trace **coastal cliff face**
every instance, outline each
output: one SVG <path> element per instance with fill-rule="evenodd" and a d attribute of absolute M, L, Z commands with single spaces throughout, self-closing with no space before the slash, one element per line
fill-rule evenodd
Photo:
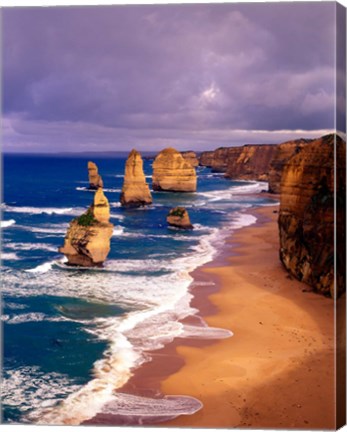
<path fill-rule="evenodd" d="M 194 168 L 198 166 L 199 164 L 199 160 L 196 153 L 192 151 L 182 151 L 181 154 L 185 160 L 186 161 L 191 164 Z"/>
<path fill-rule="evenodd" d="M 193 229 L 193 225 L 191 224 L 188 212 L 185 208 L 181 207 L 178 207 L 171 209 L 167 217 L 167 222 L 169 226 L 172 226 L 177 228 L 186 229 Z"/>
<path fill-rule="evenodd" d="M 201 153 L 199 160 L 199 165 L 202 166 L 208 167 L 212 167 L 212 164 L 214 156 L 214 151 L 205 151 Z"/>
<path fill-rule="evenodd" d="M 103 188 L 103 184 L 102 177 L 98 174 L 98 170 L 97 165 L 93 162 L 89 161 L 88 164 L 88 169 L 89 185 L 89 189 L 91 189 L 95 190 L 99 188 Z"/>
<path fill-rule="evenodd" d="M 101 267 L 107 256 L 110 250 L 110 241 L 113 231 L 113 225 L 109 221 L 110 216 L 109 203 L 100 187 L 95 194 L 93 203 L 87 211 L 79 217 L 74 219 L 70 224 L 64 241 L 64 245 L 58 250 L 68 258 L 68 265 L 74 266 L 91 267 Z"/>
<path fill-rule="evenodd" d="M 266 144 L 262 145 L 245 145 L 242 147 L 231 149 L 227 161 L 226 177 L 232 179 L 252 180 L 267 181 L 269 174 L 270 164 L 277 150 L 277 145 L 271 145 Z"/>
<path fill-rule="evenodd" d="M 282 177 L 279 219 L 280 251 L 280 259 L 287 270 L 298 279 L 312 286 L 315 291 L 327 295 L 334 296 L 334 135 L 328 135 L 305 144 L 299 153 L 292 157 L 284 167 Z M 337 173 L 337 220 L 342 220 L 344 212 L 345 183 L 344 179 L 345 165 Z M 337 137 L 337 158 L 342 158 L 345 151 L 345 142 Z M 338 274 L 338 279 L 343 276 Z"/>
<path fill-rule="evenodd" d="M 298 140 L 290 141 L 279 144 L 272 160 L 270 164 L 269 177 L 268 175 L 269 189 L 269 193 L 279 194 L 280 192 L 281 179 L 283 170 L 285 165 L 290 159 L 293 156 L 301 151 L 304 146 L 313 140 L 300 139 Z"/>
<path fill-rule="evenodd" d="M 195 192 L 197 187 L 197 178 L 195 170 L 190 163 L 188 163 L 178 151 L 172 148 L 167 148 L 160 152 L 155 159 L 153 163 L 153 167 L 152 186 L 153 190 L 158 191 L 187 192 Z"/>
<path fill-rule="evenodd" d="M 152 196 L 143 171 L 143 161 L 140 153 L 133 149 L 130 153 L 126 162 L 125 169 L 124 183 L 123 184 L 120 200 L 122 206 L 129 207 L 138 207 L 151 204 L 152 202 Z"/>

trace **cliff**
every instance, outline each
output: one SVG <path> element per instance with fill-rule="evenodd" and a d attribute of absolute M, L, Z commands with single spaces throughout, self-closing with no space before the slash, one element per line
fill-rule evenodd
<path fill-rule="evenodd" d="M 205 151 L 201 153 L 199 160 L 199 165 L 202 166 L 208 167 L 212 167 L 212 164 L 214 156 L 214 151 Z"/>
<path fill-rule="evenodd" d="M 143 161 L 140 153 L 133 149 L 130 153 L 126 162 L 124 181 L 121 193 L 120 200 L 121 204 L 126 207 L 138 207 L 151 204 L 152 202 L 152 196 L 143 171 Z"/>
<path fill-rule="evenodd" d="M 252 180 L 267 181 L 269 176 L 270 164 L 277 150 L 277 145 L 262 144 L 264 145 L 245 145 L 241 147 L 230 148 L 230 151 L 227 158 L 227 168 L 225 177 L 231 179 Z"/>
<path fill-rule="evenodd" d="M 153 190 L 158 191 L 187 192 L 192 192 L 196 191 L 197 183 L 197 178 L 195 170 L 190 163 L 186 162 L 180 152 L 172 148 L 167 148 L 160 152 L 155 159 L 153 163 L 153 167 L 152 186 Z"/>
<path fill-rule="evenodd" d="M 328 135 L 304 145 L 299 153 L 293 156 L 284 167 L 282 176 L 279 219 L 280 251 L 280 259 L 287 270 L 298 279 L 313 287 L 315 291 L 327 295 L 334 296 L 334 135 Z M 336 219 L 342 221 L 345 217 L 345 164 L 337 170 L 337 210 Z M 345 148 L 345 142 L 337 137 L 337 160 L 344 160 Z M 339 288 L 338 295 L 346 288 L 342 284 L 338 284 Z M 338 273 L 336 278 L 340 280 L 344 276 Z M 343 229 L 338 235 L 345 236 Z M 341 260 L 341 257 L 337 256 L 337 260 Z"/>
<path fill-rule="evenodd" d="M 188 212 L 185 208 L 181 207 L 178 207 L 171 209 L 167 217 L 167 222 L 169 226 L 172 226 L 177 228 L 186 229 L 193 229 L 193 225 L 191 224 Z"/>
<path fill-rule="evenodd" d="M 280 194 L 280 186 L 282 174 L 285 165 L 289 160 L 293 156 L 301 151 L 304 145 L 308 143 L 312 142 L 312 140 L 300 139 L 299 140 L 289 141 L 282 143 L 278 145 L 273 158 L 270 164 L 269 177 L 268 175 L 269 188 L 269 192 L 271 193 Z"/>
<path fill-rule="evenodd" d="M 196 153 L 192 151 L 182 151 L 181 154 L 185 160 L 186 161 L 191 164 L 194 168 L 199 165 L 199 160 Z"/>
<path fill-rule="evenodd" d="M 113 225 L 109 221 L 110 216 L 109 203 L 100 187 L 95 194 L 93 203 L 87 211 L 79 217 L 71 221 L 64 241 L 64 245 L 58 250 L 68 258 L 68 265 L 74 266 L 91 267 L 101 267 L 107 256 L 110 250 L 110 241 L 113 231 Z"/>
<path fill-rule="evenodd" d="M 103 188 L 103 182 L 101 177 L 98 173 L 98 169 L 96 164 L 93 162 L 89 161 L 88 164 L 88 169 L 89 185 L 89 189 L 91 189 L 95 190 L 99 188 Z"/>

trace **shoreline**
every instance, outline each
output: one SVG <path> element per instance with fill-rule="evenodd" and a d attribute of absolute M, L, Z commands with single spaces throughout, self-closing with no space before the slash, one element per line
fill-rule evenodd
<path fill-rule="evenodd" d="M 333 381 L 333 307 L 331 300 L 310 292 L 301 292 L 310 288 L 292 277 L 283 269 L 278 257 L 276 211 L 278 205 L 253 208 L 249 213 L 256 216 L 257 220 L 253 225 L 235 230 L 213 260 L 194 270 L 191 274 L 194 280 L 191 287 L 193 295 L 192 305 L 209 326 L 228 329 L 235 334 L 231 338 L 219 340 L 211 340 L 192 338 L 176 338 L 162 349 L 148 353 L 152 359 L 139 367 L 127 383 L 117 391 L 147 397 L 157 397 L 167 395 L 182 395 L 194 397 L 203 403 L 203 408 L 194 414 L 180 416 L 168 421 L 154 422 L 152 418 L 142 424 L 160 427 L 232 427 L 333 428 Z M 111 415 L 99 414 L 82 425 L 136 425 L 133 419 L 126 419 Z M 264 277 L 257 276 L 255 284 L 252 266 L 244 261 L 256 260 L 258 271 L 264 270 L 264 265 L 269 267 Z M 280 318 L 273 310 L 277 305 L 287 316 L 281 331 Z M 265 309 L 249 302 L 248 295 L 264 302 Z M 293 329 L 293 314 L 300 321 L 300 328 Z M 193 286 L 200 282 L 213 282 L 214 285 Z M 321 392 L 318 398 L 313 396 L 318 388 Z M 230 277 L 237 283 L 230 288 Z M 263 382 L 264 373 L 271 382 Z M 320 326 L 323 330 L 317 330 L 315 320 Z M 262 316 L 261 320 L 255 321 L 255 316 Z M 311 388 L 310 393 L 305 395 L 306 388 Z M 269 316 L 276 318 L 274 322 L 269 321 Z M 279 392 L 283 397 L 279 401 Z"/>

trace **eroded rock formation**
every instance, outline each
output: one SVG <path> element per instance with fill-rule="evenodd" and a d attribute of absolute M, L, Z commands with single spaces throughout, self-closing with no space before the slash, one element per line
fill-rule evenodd
<path fill-rule="evenodd" d="M 153 167 L 152 186 L 153 190 L 158 191 L 187 192 L 192 192 L 196 191 L 197 183 L 197 178 L 195 170 L 190 163 L 184 160 L 184 159 L 180 152 L 172 148 L 167 148 L 160 152 L 155 159 L 153 163 Z"/>
<path fill-rule="evenodd" d="M 130 153 L 126 162 L 125 169 L 124 183 L 123 184 L 120 200 L 121 204 L 126 207 L 138 207 L 151 204 L 152 202 L 152 196 L 143 171 L 143 161 L 140 153 L 133 149 Z"/>
<path fill-rule="evenodd" d="M 280 259 L 287 270 L 298 279 L 312 286 L 314 290 L 326 295 L 334 296 L 334 135 L 328 135 L 304 145 L 299 153 L 293 156 L 284 167 L 282 177 L 279 219 L 280 251 Z M 342 221 L 345 217 L 345 165 L 337 170 L 337 210 L 336 219 Z M 337 137 L 337 160 L 344 160 L 345 148 L 345 142 Z M 342 284 L 338 284 L 339 288 L 337 294 L 346 289 Z M 341 280 L 344 276 L 338 273 L 337 280 Z M 338 235 L 346 236 L 344 232 L 338 233 Z M 341 257 L 337 256 L 338 264 Z"/>
<path fill-rule="evenodd" d="M 103 188 L 103 183 L 102 178 L 98 173 L 98 169 L 97 165 L 93 162 L 89 161 L 88 164 L 88 169 L 89 185 L 89 189 L 91 189 L 95 190 L 99 188 Z"/>
<path fill-rule="evenodd" d="M 71 221 L 64 241 L 64 245 L 58 249 L 62 253 L 68 258 L 68 265 L 74 266 L 91 267 L 101 267 L 106 259 L 110 249 L 110 241 L 113 231 L 113 224 L 109 223 L 110 214 L 109 203 L 100 187 L 95 193 L 93 204 L 89 208 L 85 213 Z"/>
<path fill-rule="evenodd" d="M 201 153 L 199 160 L 199 165 L 202 166 L 208 167 L 212 167 L 213 160 L 214 156 L 214 151 L 205 151 Z"/>
<path fill-rule="evenodd" d="M 304 145 L 312 141 L 313 140 L 299 139 L 300 140 L 289 141 L 282 143 L 278 145 L 273 158 L 270 164 L 269 177 L 268 175 L 269 188 L 269 192 L 272 193 L 279 194 L 282 174 L 284 167 L 291 157 L 300 152 Z"/>
<path fill-rule="evenodd" d="M 171 209 L 167 217 L 167 223 L 171 226 L 183 229 L 193 229 L 193 225 L 191 224 L 188 212 L 185 208 L 181 207 L 178 207 Z"/>
<path fill-rule="evenodd" d="M 277 149 L 277 145 L 262 144 L 264 145 L 245 145 L 241 147 L 230 148 L 230 151 L 227 158 L 227 168 L 225 177 L 232 179 L 251 180 L 267 181 L 270 168 L 270 164 L 274 156 Z"/>
<path fill-rule="evenodd" d="M 196 153 L 192 151 L 185 151 L 181 152 L 181 154 L 186 161 L 191 164 L 194 168 L 199 165 L 199 160 Z"/>

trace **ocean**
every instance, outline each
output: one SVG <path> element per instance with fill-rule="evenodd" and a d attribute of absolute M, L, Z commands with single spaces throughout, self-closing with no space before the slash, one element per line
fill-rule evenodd
<path fill-rule="evenodd" d="M 141 364 L 150 360 L 150 352 L 164 346 L 176 337 L 192 337 L 210 339 L 232 337 L 232 329 L 211 328 L 200 318 L 200 325 L 183 325 L 180 320 L 200 313 L 191 306 L 192 294 L 190 288 L 193 281 L 190 272 L 214 258 L 232 231 L 254 223 L 257 219 L 248 212 L 252 208 L 273 203 L 266 195 L 256 193 L 268 189 L 265 182 L 231 181 L 205 167 L 197 167 L 198 191 L 194 193 L 153 192 L 153 206 L 137 209 L 120 208 L 119 200 L 124 174 L 125 158 L 76 156 L 3 155 L 2 243 L 2 310 L 3 362 L 2 407 L 3 423 L 42 424 L 79 424 L 100 412 L 137 417 L 144 423 L 146 416 L 159 419 L 194 413 L 201 408 L 201 402 L 191 397 L 146 398 L 117 392 Z M 111 251 L 103 269 L 78 269 L 66 266 L 64 257 L 58 252 L 58 247 L 62 245 L 69 221 L 86 210 L 93 200 L 93 192 L 88 190 L 87 160 L 94 160 L 104 181 L 104 191 L 109 201 L 114 232 L 111 241 Z M 194 229 L 189 231 L 167 228 L 166 219 L 167 212 L 176 205 L 187 207 Z M 144 160 L 146 179 L 151 183 L 152 160 Z M 195 282 L 193 295 L 198 295 L 199 283 Z"/>

